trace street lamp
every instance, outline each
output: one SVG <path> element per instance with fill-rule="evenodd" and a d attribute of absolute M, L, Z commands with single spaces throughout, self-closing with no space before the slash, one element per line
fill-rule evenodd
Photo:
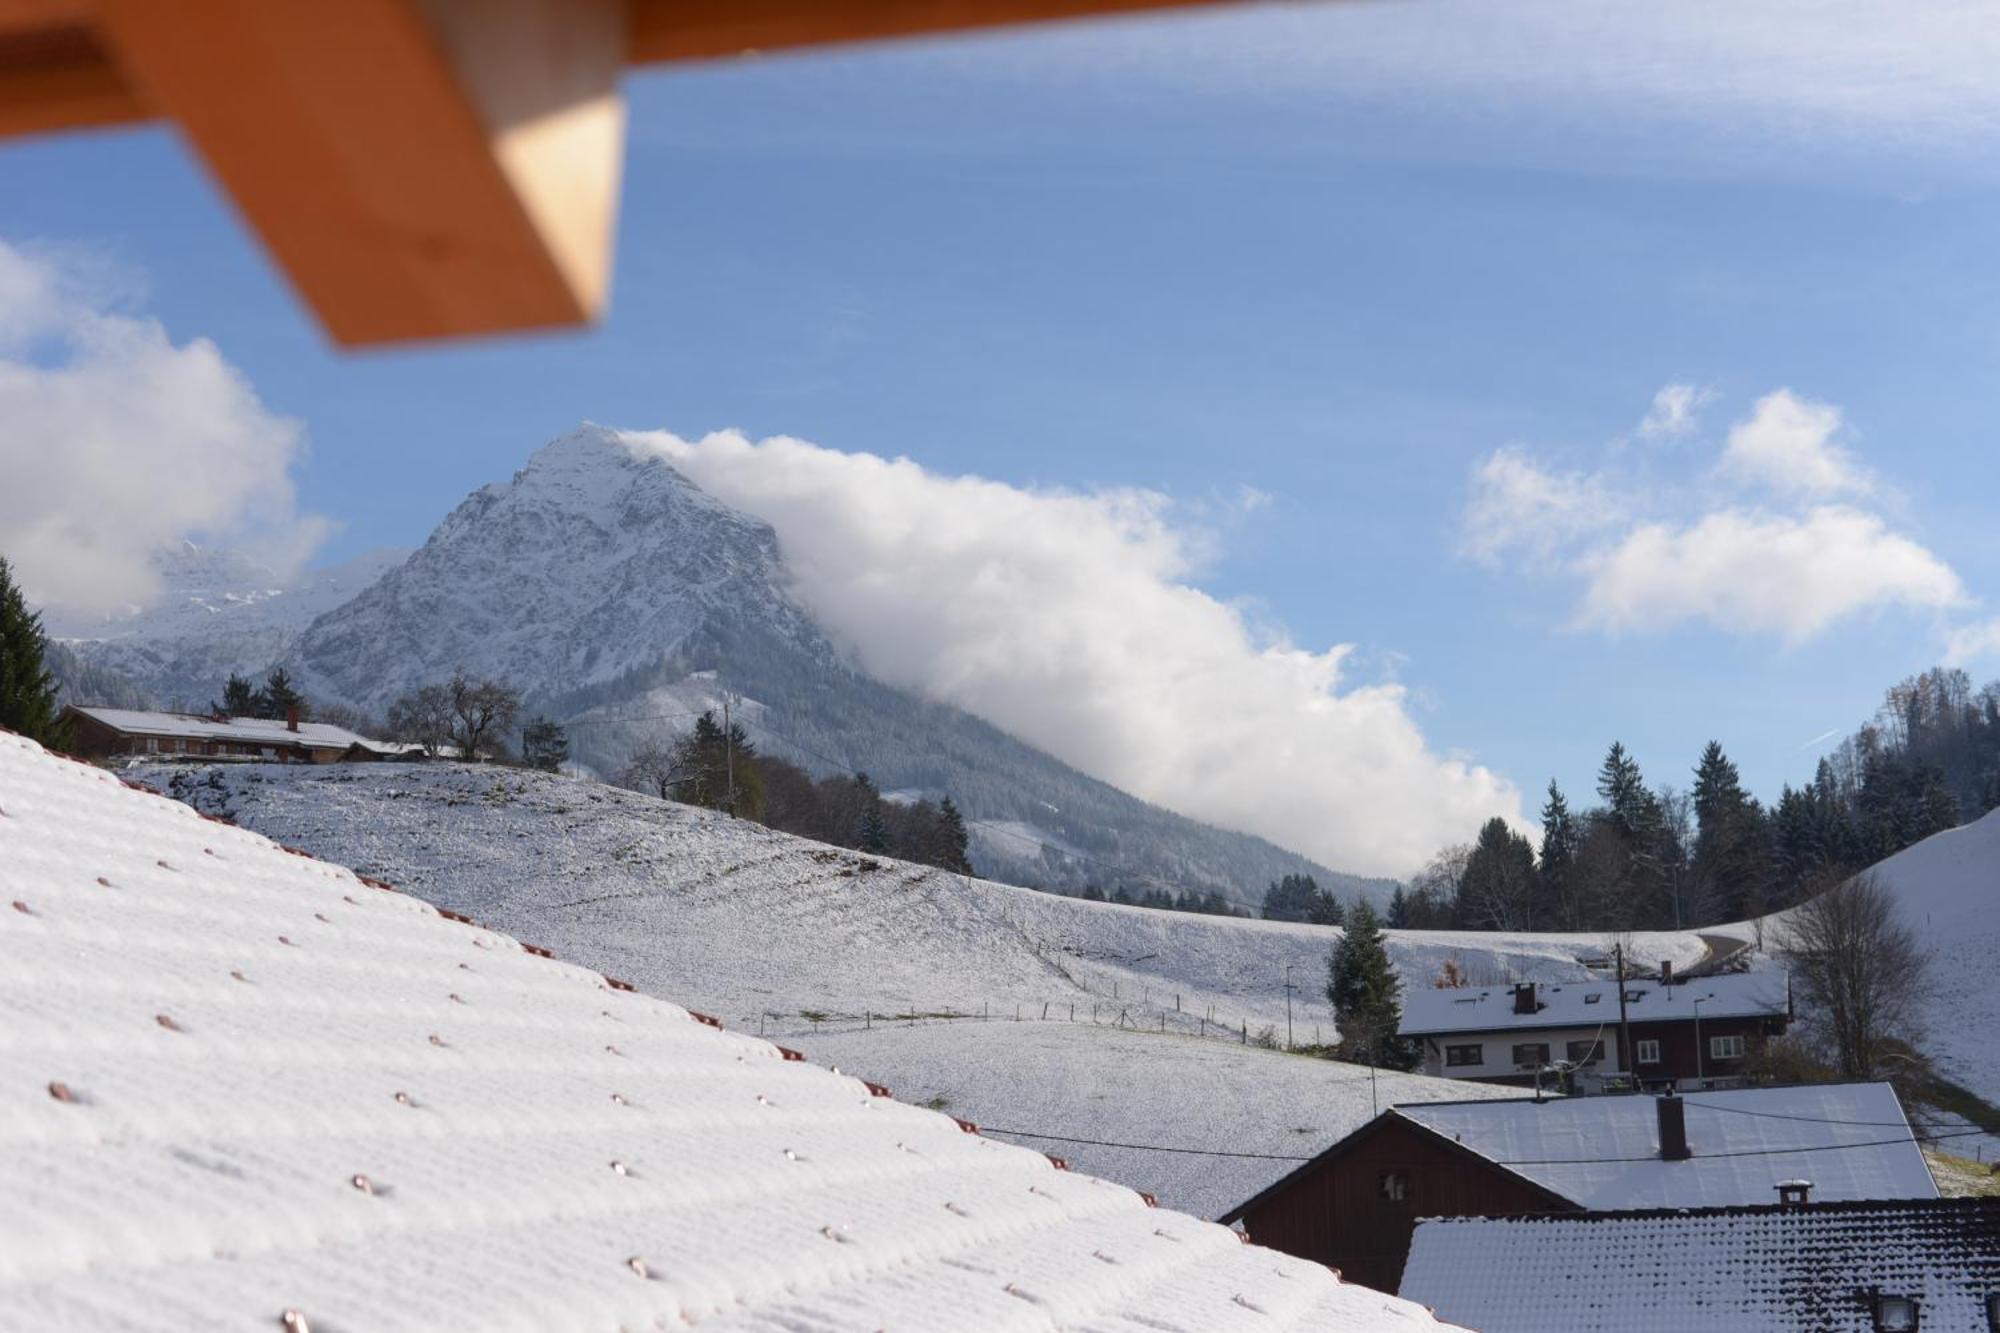
<path fill-rule="evenodd" d="M 1699 1008 L 1700 1004 L 1710 999 L 1713 995 L 1704 995 L 1697 998 L 1692 1002 L 1697 1052 L 1697 1083 L 1702 1082 L 1704 1075 L 1704 1051 L 1701 1034 Z"/>

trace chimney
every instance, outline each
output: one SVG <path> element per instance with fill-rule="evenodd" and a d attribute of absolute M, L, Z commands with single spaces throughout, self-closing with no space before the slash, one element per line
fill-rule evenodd
<path fill-rule="evenodd" d="M 299 729 L 299 710 L 296 704 L 287 707 L 287 727 L 290 732 L 296 733 Z"/>
<path fill-rule="evenodd" d="M 1660 968 L 1660 981 L 1663 986 L 1670 986 L 1674 984 L 1673 965 L 1671 960 L 1662 960 Z"/>
<path fill-rule="evenodd" d="M 1513 994 L 1514 1001 L 1513 1010 L 1514 1014 L 1535 1014 L 1539 1007 L 1536 1001 L 1536 985 L 1533 981 L 1516 984 Z"/>
<path fill-rule="evenodd" d="M 1691 1157 L 1686 1134 L 1684 1101 L 1670 1093 L 1656 1098 L 1660 1152 L 1662 1161 L 1683 1161 Z"/>
<path fill-rule="evenodd" d="M 1781 1207 L 1801 1207 L 1810 1202 L 1811 1181 L 1800 1179 L 1779 1182 L 1776 1187 Z"/>

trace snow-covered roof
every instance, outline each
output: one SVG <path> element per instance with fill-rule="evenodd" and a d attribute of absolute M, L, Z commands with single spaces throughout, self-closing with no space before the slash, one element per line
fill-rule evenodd
<path fill-rule="evenodd" d="M 1619 983 L 1607 981 L 1532 982 L 1534 1010 L 1517 1013 L 1516 986 L 1404 989 L 1400 1033 L 1410 1036 L 1549 1028 L 1603 1027 L 1614 1030 L 1619 1020 Z M 1732 974 L 1679 981 L 1669 985 L 1648 978 L 1625 981 L 1627 1018 L 1633 1023 L 1705 1020 L 1787 1014 L 1788 999 L 1782 974 Z"/>
<path fill-rule="evenodd" d="M 0 1326 L 47 1330 L 182 1327 L 261 1329 L 616 1328 L 692 1323 L 723 1329 L 1021 1328 L 1434 1328 L 1429 1313 L 1092 1179 L 786 1053 L 363 879 L 0 732 L 0 1200 Z"/>
<path fill-rule="evenodd" d="M 1988 1329 L 1988 1300 L 2000 1294 L 2000 1198 L 1923 1200 L 1667 1212 L 1423 1220 L 1418 1224 L 1400 1288 L 1403 1295 L 1487 1333 L 1688 1333 L 1874 1333 L 1870 1292 L 1916 1299 L 1922 1329 Z"/>
<path fill-rule="evenodd" d="M 1813 1183 L 1813 1199 L 1827 1201 L 1937 1197 L 1938 1191 L 1893 1089 L 1883 1082 L 1705 1091 L 1682 1098 L 1690 1158 L 1671 1162 L 1660 1158 L 1657 1098 L 1645 1094 L 1398 1105 L 1393 1111 L 1587 1209 L 1753 1205 L 1776 1201 L 1776 1185 L 1799 1178 Z"/>
<path fill-rule="evenodd" d="M 245 744 L 286 745 L 345 750 L 355 744 L 386 754 L 401 752 L 411 747 L 369 740 L 347 729 L 324 723 L 301 722 L 294 732 L 282 718 L 277 720 L 141 711 L 88 706 L 76 710 L 124 734 L 192 739 L 232 741 Z"/>

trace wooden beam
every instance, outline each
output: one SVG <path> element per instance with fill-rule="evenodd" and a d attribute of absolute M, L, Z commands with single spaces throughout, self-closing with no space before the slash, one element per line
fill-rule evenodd
<path fill-rule="evenodd" d="M 145 119 L 151 114 L 103 48 L 92 29 L 81 24 L 42 27 L 0 25 L 0 137 L 123 124 Z"/>
<path fill-rule="evenodd" d="M 635 64 L 722 57 L 754 52 L 1190 6 L 1211 0 L 633 0 L 630 57 Z"/>
<path fill-rule="evenodd" d="M 359 345 L 577 323 L 600 313 L 607 285 L 625 122 L 615 83 L 625 57 L 626 15 L 617 0 L 300 0 L 103 0 L 96 17 L 108 47 L 150 104 L 176 121 L 337 342 Z"/>

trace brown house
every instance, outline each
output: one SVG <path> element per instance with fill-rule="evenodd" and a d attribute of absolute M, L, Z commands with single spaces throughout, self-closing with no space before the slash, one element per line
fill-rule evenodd
<path fill-rule="evenodd" d="M 316 763 L 372 761 L 401 756 L 409 747 L 371 740 L 331 724 L 300 722 L 296 715 L 280 720 L 71 706 L 62 714 L 72 728 L 74 752 L 84 758 L 177 757 Z"/>
<path fill-rule="evenodd" d="M 1219 1220 L 1241 1225 L 1254 1242 L 1335 1267 L 1355 1281 L 1385 1290 L 1397 1288 L 1418 1218 L 1755 1205 L 1776 1202 L 1779 1188 L 1807 1180 L 1816 1201 L 1935 1198 L 1938 1191 L 1893 1089 L 1882 1082 L 1716 1090 L 1685 1097 L 1633 1095 L 1403 1104 L 1392 1108 Z"/>
<path fill-rule="evenodd" d="M 1793 1014 L 1788 979 L 1768 972 L 1677 979 L 1668 965 L 1659 978 L 1534 982 L 1488 987 L 1412 988 L 1404 992 L 1400 1034 L 1419 1043 L 1427 1075 L 1526 1086 L 1555 1086 L 1566 1081 L 1591 1092 L 1608 1083 L 1654 1090 L 1726 1085 L 1742 1081 L 1763 1042 L 1784 1032 Z"/>

